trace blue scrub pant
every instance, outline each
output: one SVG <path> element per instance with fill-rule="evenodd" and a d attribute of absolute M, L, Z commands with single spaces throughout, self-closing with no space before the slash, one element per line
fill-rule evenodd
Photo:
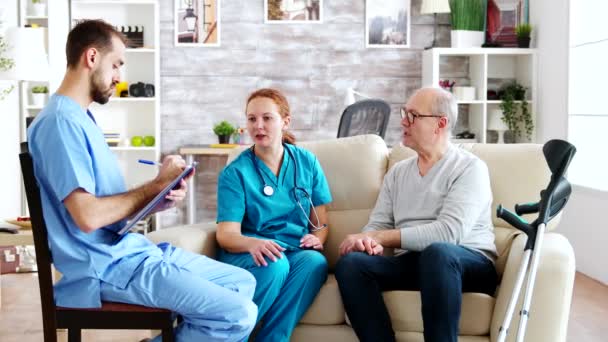
<path fill-rule="evenodd" d="M 219 260 L 244 268 L 253 274 L 257 283 L 253 299 L 258 306 L 258 321 L 262 319 L 262 324 L 255 337 L 256 341 L 270 342 L 279 341 L 289 341 L 292 331 L 312 303 L 327 278 L 327 262 L 325 258 L 320 252 L 311 250 L 290 250 L 283 252 L 283 257 L 274 262 L 266 258 L 268 266 L 256 266 L 251 255 L 247 253 L 232 254 L 222 250 Z"/>
<path fill-rule="evenodd" d="M 152 256 L 147 258 L 136 270 L 126 288 L 122 289 L 102 281 L 101 292 L 102 300 L 144 305 L 168 309 L 182 316 L 183 320 L 175 331 L 176 342 L 197 341 L 246 341 L 256 323 L 257 309 L 251 299 L 255 288 L 255 280 L 249 272 L 233 266 L 221 263 L 212 259 L 177 248 L 169 246 L 162 257 Z M 155 340 L 161 340 L 159 335 Z"/>
<path fill-rule="evenodd" d="M 433 243 L 421 252 L 409 252 L 395 257 L 373 256 L 359 252 L 349 253 L 338 260 L 335 273 L 346 312 L 360 341 L 395 341 L 395 336 L 389 315 L 382 297 L 382 291 L 403 290 L 419 290 L 421 294 L 424 340 L 428 342 L 456 342 L 458 338 L 458 328 L 461 310 L 462 292 L 481 292 L 493 296 L 497 282 L 497 277 L 494 265 L 490 260 L 478 252 L 451 243 Z"/>

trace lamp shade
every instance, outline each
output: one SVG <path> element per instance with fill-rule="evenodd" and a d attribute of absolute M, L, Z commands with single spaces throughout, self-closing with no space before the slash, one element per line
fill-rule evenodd
<path fill-rule="evenodd" d="M 421 6 L 420 14 L 446 13 L 450 12 L 449 0 L 423 0 Z"/>
<path fill-rule="evenodd" d="M 356 102 L 355 96 L 354 89 L 349 87 L 348 89 L 347 87 L 344 103 L 345 106 L 348 106 Z"/>
<path fill-rule="evenodd" d="M 371 97 L 355 90 L 351 87 L 350 87 L 346 89 L 346 95 L 344 103 L 346 107 L 357 102 L 356 97 L 357 96 L 367 99 Z"/>
<path fill-rule="evenodd" d="M 42 28 L 33 28 L 13 27 L 6 30 L 5 39 L 8 46 L 4 57 L 12 59 L 15 65 L 10 69 L 0 73 L 0 80 L 6 80 L 37 81 L 48 81 L 49 77 L 49 65 L 45 48 L 45 39 L 46 29 Z"/>
<path fill-rule="evenodd" d="M 502 120 L 503 114 L 502 110 L 498 109 L 493 109 L 489 111 L 487 130 L 503 131 L 507 131 L 508 127 L 504 121 Z"/>

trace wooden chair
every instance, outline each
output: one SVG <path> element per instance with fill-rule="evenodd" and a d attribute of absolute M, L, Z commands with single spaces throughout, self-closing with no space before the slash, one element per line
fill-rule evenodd
<path fill-rule="evenodd" d="M 51 269 L 52 259 L 48 243 L 47 230 L 43 215 L 39 187 L 34 175 L 33 164 L 31 156 L 27 150 L 27 146 L 22 146 L 22 152 L 19 156 L 31 220 L 35 247 L 42 309 L 44 342 L 57 342 L 56 329 L 68 329 L 68 341 L 77 342 L 81 341 L 81 329 L 155 329 L 162 330 L 162 341 L 174 342 L 172 313 L 168 310 L 121 303 L 102 302 L 102 308 L 84 309 L 59 307 L 55 305 Z"/>

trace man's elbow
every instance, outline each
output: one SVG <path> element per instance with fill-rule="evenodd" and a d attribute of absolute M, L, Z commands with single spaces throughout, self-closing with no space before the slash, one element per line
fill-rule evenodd
<path fill-rule="evenodd" d="M 83 214 L 85 215 L 80 215 L 72 216 L 73 220 L 76 225 L 82 232 L 87 233 L 87 234 L 92 232 L 99 228 L 99 226 L 89 215 Z"/>

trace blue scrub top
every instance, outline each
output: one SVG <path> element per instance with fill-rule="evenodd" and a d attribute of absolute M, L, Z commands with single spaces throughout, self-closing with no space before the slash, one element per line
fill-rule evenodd
<path fill-rule="evenodd" d="M 102 131 L 96 124 L 92 115 L 69 97 L 54 94 L 50 99 L 48 104 L 37 117 L 28 130 L 29 149 L 33 159 L 35 176 L 39 184 L 44 218 L 47 226 L 50 249 L 54 264 L 63 276 L 55 286 L 55 300 L 57 305 L 69 307 L 100 307 L 100 280 L 122 288 L 126 286 L 137 266 L 149 255 L 162 255 L 162 251 L 140 234 L 126 234 L 118 240 L 116 232 L 126 224 L 122 220 L 87 234 L 80 230 L 63 204 L 63 200 L 76 189 L 81 188 L 97 197 L 115 195 L 126 191 L 124 180 L 116 157 L 105 141 Z"/>
<path fill-rule="evenodd" d="M 310 152 L 294 145 L 284 144 L 286 150 L 283 155 L 283 161 L 277 178 L 261 159 L 258 159 L 250 148 L 244 151 L 231 163 L 224 168 L 219 177 L 218 184 L 218 199 L 217 222 L 240 222 L 243 235 L 259 238 L 275 240 L 281 246 L 289 250 L 299 249 L 300 239 L 309 232 L 309 223 L 307 218 L 310 217 L 311 205 L 317 206 L 330 203 L 332 199 L 328 184 L 323 171 L 316 157 Z M 297 186 L 306 190 L 310 196 L 310 200 L 304 196 L 304 191 L 298 190 L 294 191 L 294 177 L 297 168 Z M 263 194 L 264 182 L 275 190 L 271 197 Z M 297 196 L 305 212 L 298 206 L 295 196 Z M 256 165 L 264 180 L 260 179 L 260 176 L 256 170 Z"/>

